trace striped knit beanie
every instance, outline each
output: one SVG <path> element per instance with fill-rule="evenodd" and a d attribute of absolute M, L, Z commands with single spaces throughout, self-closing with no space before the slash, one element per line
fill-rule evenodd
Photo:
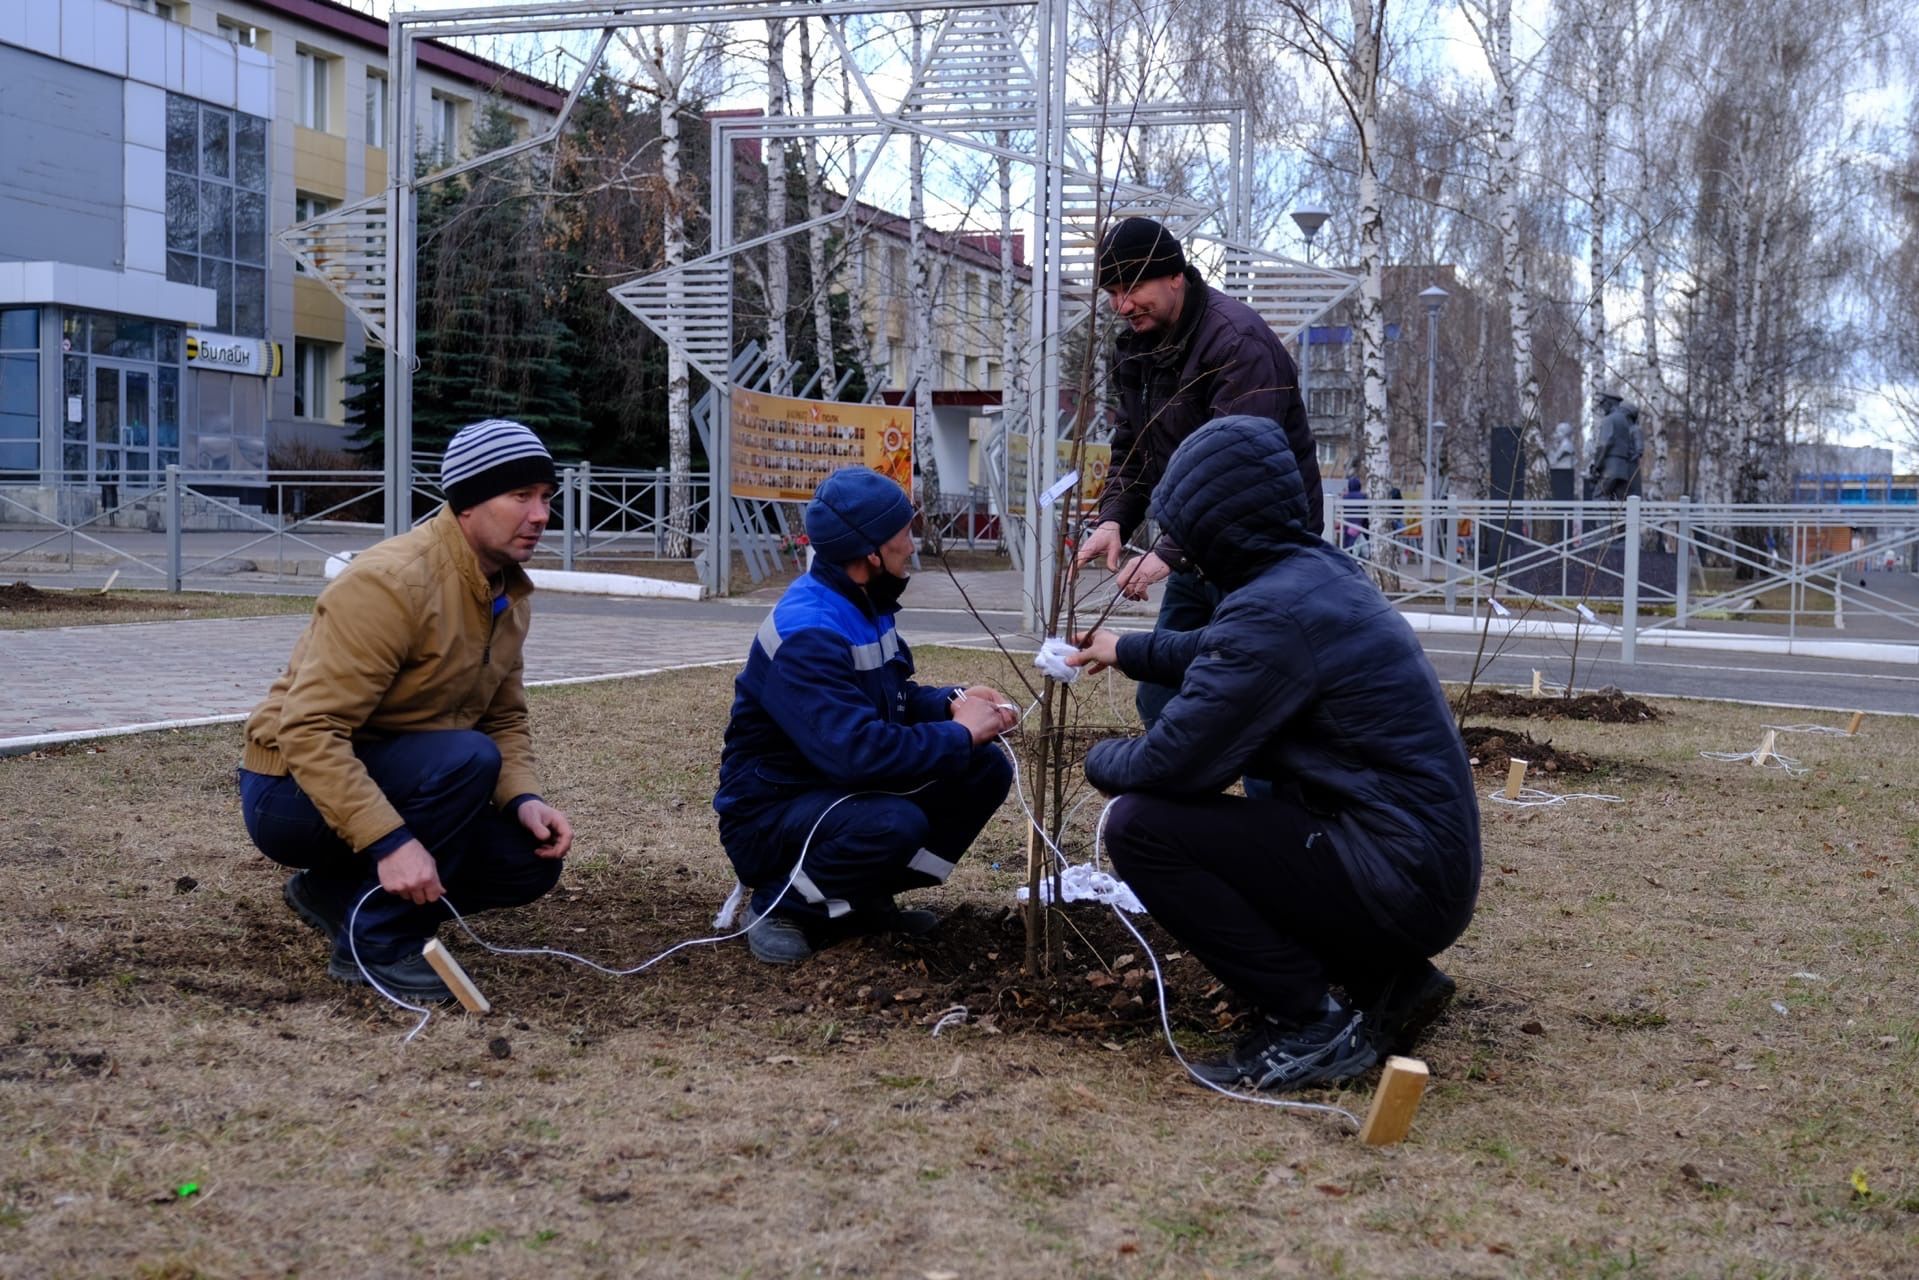
<path fill-rule="evenodd" d="M 523 486 L 538 484 L 557 485 L 557 472 L 548 450 L 531 430 L 514 420 L 492 419 L 465 426 L 450 440 L 442 460 L 441 486 L 452 509 L 457 513 Z"/>

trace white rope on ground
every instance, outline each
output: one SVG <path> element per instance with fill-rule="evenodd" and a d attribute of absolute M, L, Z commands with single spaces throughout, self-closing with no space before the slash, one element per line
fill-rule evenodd
<path fill-rule="evenodd" d="M 1598 793 L 1553 793 L 1530 787 L 1522 787 L 1517 798 L 1507 798 L 1503 787 L 1494 789 L 1486 793 L 1486 798 L 1496 803 L 1510 807 L 1525 808 L 1558 806 L 1574 800 L 1589 800 L 1617 804 L 1625 802 L 1621 796 Z"/>
<path fill-rule="evenodd" d="M 760 919 L 769 914 L 795 885 L 811 842 L 826 817 L 843 802 L 857 797 L 875 795 L 907 796 L 931 786 L 931 781 L 906 791 L 869 790 L 842 794 L 824 809 L 809 830 L 793 868 L 767 911 L 752 917 L 742 928 L 712 936 L 684 940 L 638 964 L 621 970 L 569 951 L 550 947 L 509 948 L 493 944 L 480 937 L 446 895 L 440 899 L 467 937 L 488 952 L 510 956 L 550 956 L 569 960 L 613 977 L 626 977 L 640 973 L 681 950 L 695 946 L 716 944 L 744 936 Z M 402 1000 L 375 980 L 358 953 L 354 932 L 360 907 L 375 893 L 385 891 L 377 885 L 366 892 L 355 905 L 347 924 L 349 947 L 361 977 L 380 995 L 400 1008 L 421 1014 L 420 1020 L 404 1038 L 402 1044 L 411 1042 L 431 1020 L 432 1010 Z M 729 907 L 737 907 L 735 899 L 744 896 L 744 885 L 737 885 L 726 901 Z M 721 916 L 730 914 L 723 906 Z"/>
<path fill-rule="evenodd" d="M 1763 760 L 1758 759 L 1761 748 L 1755 748 L 1745 752 L 1700 751 L 1703 758 L 1721 762 L 1755 764 L 1768 768 L 1778 767 L 1789 776 L 1798 777 L 1810 772 L 1809 767 L 1803 766 L 1797 758 L 1784 756 L 1775 751 L 1767 752 Z"/>
<path fill-rule="evenodd" d="M 965 1005 L 955 1005 L 944 1011 L 931 1029 L 931 1036 L 937 1037 L 950 1026 L 966 1024 L 970 1017 L 970 1010 Z"/>
<path fill-rule="evenodd" d="M 1844 728 L 1817 724 L 1774 725 L 1766 724 L 1761 727 L 1781 733 L 1849 737 L 1856 736 Z"/>

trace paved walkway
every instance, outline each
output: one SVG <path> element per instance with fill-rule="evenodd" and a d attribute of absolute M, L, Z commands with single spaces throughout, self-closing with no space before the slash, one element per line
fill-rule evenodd
<path fill-rule="evenodd" d="M 16 739 L 245 715 L 257 703 L 282 669 L 306 618 L 286 615 L 260 618 L 153 622 L 0 632 L 0 672 L 6 673 L 0 703 L 0 751 Z M 527 680 L 536 684 L 607 676 L 703 663 L 741 661 L 762 616 L 757 608 L 711 610 L 713 620 L 691 619 L 637 601 L 618 613 L 572 614 L 559 607 L 537 609 L 527 648 Z M 977 639 L 980 631 L 968 620 L 954 619 L 951 626 L 917 627 L 912 638 L 923 644 Z"/>

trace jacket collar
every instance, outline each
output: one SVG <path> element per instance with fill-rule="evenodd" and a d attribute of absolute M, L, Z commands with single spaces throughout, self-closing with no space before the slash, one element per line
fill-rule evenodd
<path fill-rule="evenodd" d="M 432 535 L 445 550 L 470 594 L 483 605 L 490 607 L 495 592 L 466 538 L 449 503 L 444 505 L 427 523 Z M 502 571 L 505 592 L 510 603 L 517 603 L 531 595 L 534 589 L 529 576 L 520 565 L 509 563 Z"/>

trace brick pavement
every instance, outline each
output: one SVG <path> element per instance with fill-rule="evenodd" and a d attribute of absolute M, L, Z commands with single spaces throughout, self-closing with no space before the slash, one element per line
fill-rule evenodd
<path fill-rule="evenodd" d="M 5 673 L 0 702 L 0 750 L 11 740 L 53 734 L 112 730 L 177 720 L 240 716 L 252 709 L 281 670 L 306 618 L 284 616 L 123 624 L 0 632 L 0 671 Z M 527 680 L 534 684 L 701 663 L 742 660 L 763 614 L 756 608 L 739 608 L 709 622 L 659 618 L 640 608 L 622 615 L 580 615 L 537 611 L 527 647 Z M 978 638 L 977 630 L 957 619 L 949 632 L 919 628 L 912 638 L 919 644 Z"/>

